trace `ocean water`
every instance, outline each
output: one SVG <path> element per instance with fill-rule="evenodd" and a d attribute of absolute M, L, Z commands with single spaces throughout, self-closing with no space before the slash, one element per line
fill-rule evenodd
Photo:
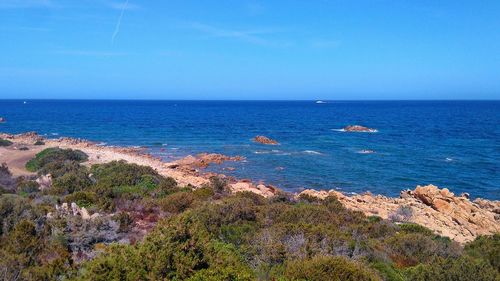
<path fill-rule="evenodd" d="M 413 189 L 416 185 L 433 184 L 448 188 L 456 193 L 468 192 L 474 197 L 500 199 L 500 101 L 333 101 L 318 105 L 313 101 L 80 101 L 0 100 L 0 115 L 8 120 L 0 126 L 0 132 L 16 133 L 34 131 L 52 138 L 63 136 L 84 138 L 110 145 L 147 146 L 151 152 L 169 161 L 189 154 L 211 152 L 245 156 L 247 160 L 239 163 L 227 163 L 210 169 L 240 178 L 247 178 L 272 184 L 289 191 L 297 191 L 303 188 L 332 189 L 358 193 L 367 191 L 396 197 L 402 189 Z M 338 130 L 349 124 L 358 124 L 377 129 L 377 133 L 349 133 Z M 254 143 L 250 140 L 257 135 L 264 135 L 281 142 L 279 146 L 267 146 Z M 376 153 L 362 153 L 363 150 L 371 150 Z M 234 171 L 222 169 L 233 166 Z"/>

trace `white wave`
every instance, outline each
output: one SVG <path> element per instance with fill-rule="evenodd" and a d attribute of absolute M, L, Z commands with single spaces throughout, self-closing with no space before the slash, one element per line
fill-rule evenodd
<path fill-rule="evenodd" d="M 56 136 L 60 135 L 58 134 L 60 133 L 51 133 L 51 135 Z"/>
<path fill-rule="evenodd" d="M 317 155 L 322 155 L 322 153 L 312 150 L 306 150 L 302 152 L 306 154 Z"/>
<path fill-rule="evenodd" d="M 378 133 L 378 130 L 376 129 L 370 129 L 367 131 L 350 131 L 353 133 Z M 341 129 L 331 129 L 332 131 L 343 132 L 348 132 L 343 128 Z"/>
<path fill-rule="evenodd" d="M 167 143 L 163 143 L 162 146 L 168 146 L 168 144 Z"/>
<path fill-rule="evenodd" d="M 372 150 L 362 149 L 364 150 L 360 150 L 355 153 L 362 154 L 371 154 L 376 153 L 376 152 Z"/>
<path fill-rule="evenodd" d="M 179 148 L 173 147 L 169 148 L 172 150 L 179 150 Z"/>
<path fill-rule="evenodd" d="M 108 143 L 104 142 L 100 142 L 100 143 L 95 144 L 98 146 L 104 146 Z"/>
<path fill-rule="evenodd" d="M 272 152 L 269 151 L 254 151 L 255 154 L 268 154 Z"/>
<path fill-rule="evenodd" d="M 454 161 L 454 159 L 449 157 L 447 157 L 446 156 L 445 161 L 448 162 Z"/>

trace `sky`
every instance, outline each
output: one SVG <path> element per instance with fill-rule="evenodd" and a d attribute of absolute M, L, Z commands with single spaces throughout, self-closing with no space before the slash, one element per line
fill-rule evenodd
<path fill-rule="evenodd" d="M 160 0 L 0 0 L 0 98 L 101 99 L 230 99 L 234 100 L 301 99 L 352 100 L 363 99 L 500 99 L 500 1 L 420 0 L 337 0 L 220 0 L 214 1 Z"/>

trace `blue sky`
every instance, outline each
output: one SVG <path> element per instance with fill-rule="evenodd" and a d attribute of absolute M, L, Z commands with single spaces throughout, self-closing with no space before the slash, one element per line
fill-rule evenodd
<path fill-rule="evenodd" d="M 0 0 L 0 98 L 61 98 L 226 99 L 500 99 L 500 1 L 396 0 L 391 1 L 375 0 L 364 1 L 292 0 L 285 1 L 231 0 L 206 1 L 174 0 L 141 1 L 83 0 Z"/>

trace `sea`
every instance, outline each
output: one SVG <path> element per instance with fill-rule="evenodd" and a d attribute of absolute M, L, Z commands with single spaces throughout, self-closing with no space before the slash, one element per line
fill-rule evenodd
<path fill-rule="evenodd" d="M 471 196 L 500 200 L 500 101 L 240 101 L 87 100 L 0 100 L 0 116 L 7 120 L 0 124 L 0 132 L 15 133 L 34 131 L 49 138 L 71 137 L 88 139 L 105 145 L 144 146 L 153 154 L 169 161 L 203 152 L 209 152 L 244 156 L 247 160 L 211 166 L 208 171 L 219 172 L 235 177 L 264 182 L 292 192 L 307 188 L 333 189 L 353 194 L 367 192 L 398 197 L 400 190 L 413 189 L 418 185 L 433 184 L 459 194 L 467 191 Z M 378 130 L 371 133 L 352 133 L 341 130 L 348 125 L 361 125 Z M 252 137 L 263 135 L 278 141 L 281 145 L 271 146 L 252 142 Z"/>

